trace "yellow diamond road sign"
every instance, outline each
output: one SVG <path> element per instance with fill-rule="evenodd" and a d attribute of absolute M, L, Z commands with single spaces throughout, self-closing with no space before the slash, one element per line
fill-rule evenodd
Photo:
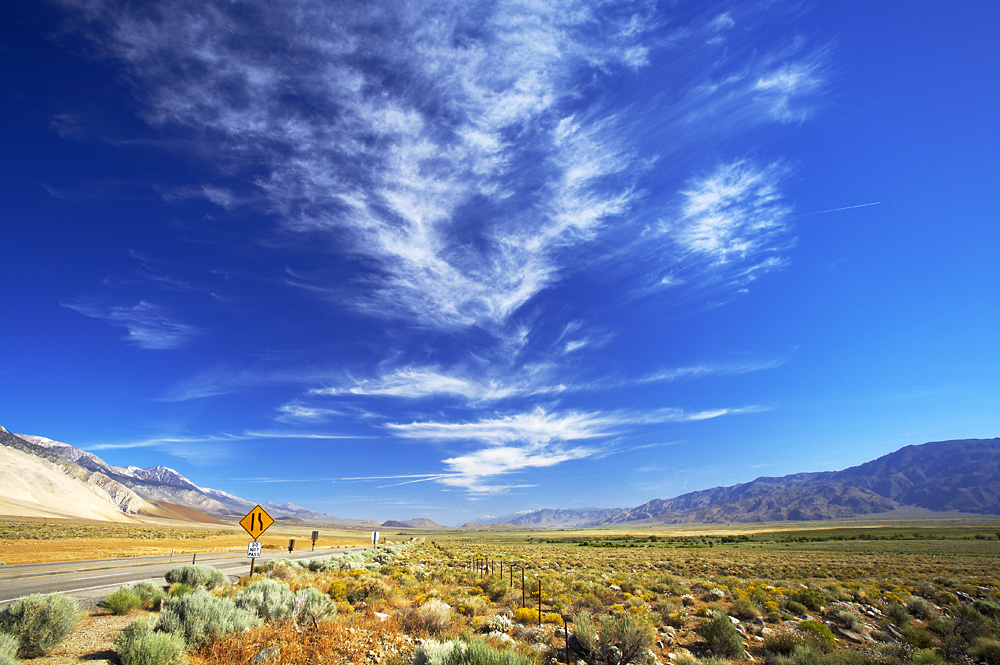
<path fill-rule="evenodd" d="M 275 522 L 260 505 L 256 505 L 239 523 L 243 527 L 255 540 Z"/>

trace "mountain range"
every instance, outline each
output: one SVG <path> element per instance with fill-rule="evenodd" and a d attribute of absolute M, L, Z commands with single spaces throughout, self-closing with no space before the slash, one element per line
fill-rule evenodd
<path fill-rule="evenodd" d="M 247 514 L 257 504 L 223 491 L 200 487 L 178 472 L 165 466 L 157 466 L 146 468 L 113 466 L 91 453 L 45 437 L 11 433 L 0 425 L 0 464 L 0 499 L 0 514 L 36 516 L 60 516 L 60 510 L 70 516 L 107 519 L 106 503 L 119 511 L 111 516 L 118 521 L 127 516 L 163 517 L 204 522 L 235 521 Z M 274 519 L 343 526 L 376 526 L 376 521 L 342 519 L 289 503 L 281 504 L 267 502 L 260 504 Z M 91 493 L 80 496 L 78 491 L 80 485 Z M 67 499 L 72 494 L 76 501 Z"/>
<path fill-rule="evenodd" d="M 941 441 L 908 446 L 872 461 L 839 471 L 794 474 L 780 477 L 761 477 L 746 483 L 692 492 L 670 499 L 657 499 L 630 509 L 548 509 L 496 518 L 488 522 L 537 527 L 580 527 L 642 522 L 647 523 L 696 523 L 759 522 L 843 519 L 896 512 L 921 511 L 1000 515 L 1000 438 Z"/>
<path fill-rule="evenodd" d="M 669 499 L 656 499 L 632 508 L 547 509 L 519 513 L 465 525 L 470 529 L 502 524 L 530 528 L 565 528 L 633 524 L 719 523 L 824 520 L 907 513 L 1000 515 L 1000 438 L 941 441 L 906 447 L 866 463 L 839 471 L 794 474 L 780 477 L 761 477 L 746 483 L 691 492 Z M 112 466 L 92 453 L 41 436 L 12 434 L 0 425 L 0 515 L 67 517 L 120 521 L 156 517 L 203 522 L 236 521 L 257 504 L 220 490 L 200 487 L 176 471 L 161 465 L 147 468 Z M 344 526 L 433 529 L 440 526 L 424 518 L 382 521 L 342 519 L 292 504 L 261 503 L 273 518 L 290 522 Z"/>

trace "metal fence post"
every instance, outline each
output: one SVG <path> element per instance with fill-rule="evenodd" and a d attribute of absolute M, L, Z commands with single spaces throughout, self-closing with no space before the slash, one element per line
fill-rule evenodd
<path fill-rule="evenodd" d="M 540 628 L 542 624 L 542 583 L 540 578 L 538 578 L 538 624 Z"/>

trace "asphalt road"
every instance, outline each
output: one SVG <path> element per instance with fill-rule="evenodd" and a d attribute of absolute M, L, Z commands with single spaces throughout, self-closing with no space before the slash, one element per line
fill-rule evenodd
<path fill-rule="evenodd" d="M 144 580 L 165 585 L 164 574 L 173 567 L 193 562 L 191 555 L 125 558 L 85 561 L 0 566 L 0 607 L 26 595 L 35 594 L 65 593 L 86 601 L 104 597 L 121 586 Z M 234 576 L 249 574 L 250 562 L 244 552 L 196 554 L 195 564 L 214 566 L 227 575 Z M 301 559 L 338 554 L 364 548 L 321 548 L 313 552 L 307 549 L 290 553 L 281 550 L 264 552 L 256 561 L 257 566 L 273 558 Z"/>

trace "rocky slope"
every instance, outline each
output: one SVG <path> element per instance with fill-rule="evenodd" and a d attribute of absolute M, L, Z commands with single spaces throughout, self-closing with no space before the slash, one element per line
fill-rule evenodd
<path fill-rule="evenodd" d="M 142 468 L 134 466 L 123 467 L 110 465 L 98 456 L 65 443 L 36 435 L 12 434 L 0 426 L 0 445 L 19 451 L 52 465 L 66 475 L 88 485 L 90 490 L 125 513 L 175 517 L 182 514 L 199 521 L 238 520 L 254 507 L 255 503 L 220 490 L 200 487 L 180 473 L 165 466 Z M 276 519 L 298 519 L 304 522 L 342 525 L 375 526 L 377 522 L 360 520 L 344 520 L 288 503 L 284 504 L 262 503 L 266 511 Z"/>
<path fill-rule="evenodd" d="M 128 516 L 156 509 L 130 489 L 100 472 L 89 470 L 18 437 L 0 426 L 0 513 L 10 515 L 50 517 L 75 517 L 119 521 L 130 521 Z"/>

